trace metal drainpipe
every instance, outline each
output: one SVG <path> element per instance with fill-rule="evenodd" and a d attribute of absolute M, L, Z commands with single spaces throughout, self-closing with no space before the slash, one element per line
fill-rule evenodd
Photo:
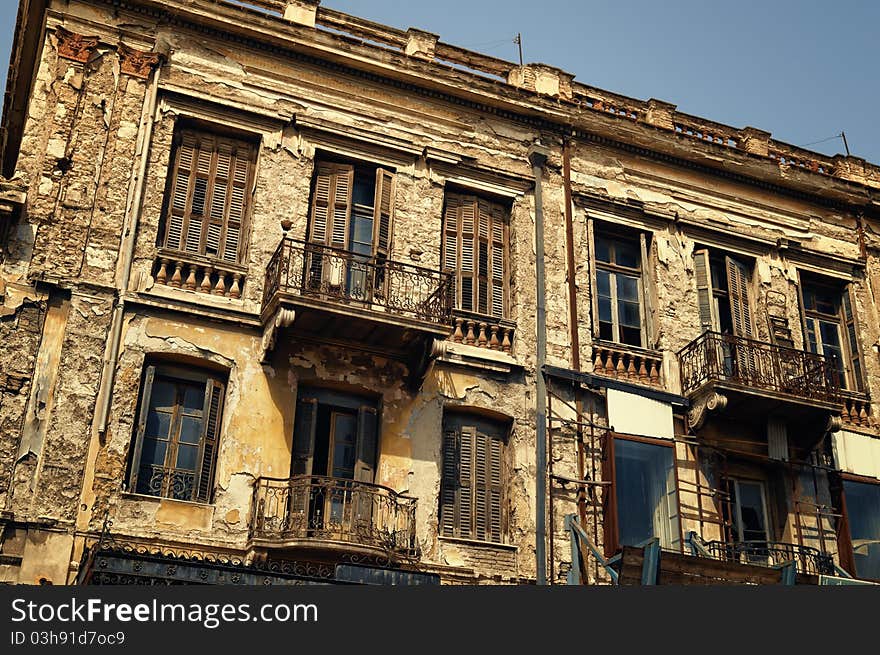
<path fill-rule="evenodd" d="M 531 164 L 535 185 L 535 223 L 537 335 L 536 388 L 536 579 L 537 585 L 547 585 L 546 532 L 547 474 L 547 414 L 546 410 L 547 396 L 543 370 L 546 360 L 546 304 L 544 248 L 544 227 L 542 201 L 542 177 L 543 167 L 549 154 L 549 149 L 537 141 L 529 148 L 528 159 Z"/>
<path fill-rule="evenodd" d="M 155 115 L 161 66 L 156 66 L 152 74 L 152 80 L 148 93 L 148 104 L 144 119 L 137 177 L 134 183 L 134 188 L 130 195 L 126 220 L 127 224 L 123 234 L 122 257 L 117 273 L 119 296 L 113 311 L 110 336 L 106 348 L 97 403 L 96 426 L 98 434 L 103 437 L 107 428 L 112 388 L 115 380 L 115 373 L 118 360 L 125 304 L 125 298 L 130 280 L 132 261 L 136 242 L 135 235 L 142 196 Z"/>

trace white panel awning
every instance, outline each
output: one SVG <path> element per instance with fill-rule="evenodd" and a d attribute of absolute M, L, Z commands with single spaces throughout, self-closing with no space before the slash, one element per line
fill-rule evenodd
<path fill-rule="evenodd" d="M 842 430 L 832 434 L 832 442 L 835 461 L 840 470 L 869 477 L 880 478 L 880 439 L 871 436 L 853 432 Z"/>
<path fill-rule="evenodd" d="M 607 392 L 607 409 L 609 426 L 616 432 L 624 434 L 669 439 L 674 439 L 674 431 L 672 405 L 638 395 L 609 388 Z"/>

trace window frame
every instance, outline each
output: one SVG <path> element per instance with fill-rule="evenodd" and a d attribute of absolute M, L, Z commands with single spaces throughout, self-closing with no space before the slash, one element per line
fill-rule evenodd
<path fill-rule="evenodd" d="M 880 578 L 871 578 L 859 576 L 856 569 L 854 549 L 852 539 L 850 515 L 847 503 L 845 482 L 864 484 L 880 487 L 880 479 L 846 472 L 840 472 L 840 510 L 843 524 L 838 534 L 838 550 L 841 566 L 856 578 L 880 583 Z"/>
<path fill-rule="evenodd" d="M 590 240 L 592 268 L 591 273 L 594 286 L 594 334 L 598 340 L 623 346 L 647 349 L 650 345 L 651 337 L 648 323 L 649 299 L 647 295 L 644 276 L 648 234 L 640 229 L 637 234 L 627 233 L 611 224 L 601 224 L 598 230 L 590 218 Z M 639 344 L 631 344 L 622 340 L 619 313 L 619 299 L 617 293 L 617 279 L 619 275 L 634 278 L 637 284 L 637 298 L 639 310 Z M 624 243 L 632 247 L 638 258 L 638 267 L 634 268 L 623 266 L 615 262 L 606 262 L 598 260 L 598 239 L 603 239 L 612 247 Z M 599 302 L 599 272 L 607 273 L 609 277 L 609 291 L 611 306 L 611 338 L 602 338 Z M 614 251 L 616 261 L 616 247 Z"/>
<path fill-rule="evenodd" d="M 136 415 L 138 419 L 130 445 L 128 472 L 126 478 L 126 491 L 132 494 L 168 500 L 206 504 L 211 504 L 213 500 L 226 390 L 226 376 L 210 368 L 184 368 L 178 364 L 158 362 L 145 364 L 139 395 Z M 152 396 L 155 385 L 161 380 L 171 381 L 175 386 L 175 394 L 179 394 L 183 385 L 202 385 L 203 400 L 197 459 L 192 472 L 193 484 L 187 498 L 174 496 L 173 484 L 163 481 L 161 489 L 156 493 L 140 488 L 143 450 L 148 419 L 152 406 Z M 169 428 L 166 450 L 161 466 L 162 470 L 191 472 L 188 469 L 178 469 L 176 462 L 180 438 L 183 399 L 176 396 Z M 173 462 L 175 466 L 169 466 L 167 462 Z"/>
<path fill-rule="evenodd" d="M 617 493 L 617 472 L 615 446 L 615 441 L 619 440 L 667 448 L 671 450 L 674 479 L 674 488 L 676 499 L 676 516 L 678 552 L 683 552 L 684 544 L 684 537 L 681 504 L 681 493 L 677 461 L 676 441 L 668 439 L 647 437 L 609 431 L 605 439 L 603 456 L 602 479 L 611 482 L 607 493 L 603 493 L 603 531 L 606 557 L 613 557 L 620 549 L 620 517 Z"/>
<path fill-rule="evenodd" d="M 509 419 L 501 419 L 452 408 L 443 411 L 440 474 L 440 488 L 438 508 L 438 534 L 439 538 L 460 539 L 499 546 L 509 545 L 509 521 L 510 435 L 513 422 Z M 462 466 L 463 436 L 468 430 L 472 440 L 469 444 L 471 465 L 468 475 L 469 484 L 465 506 L 462 501 Z M 481 436 L 485 438 L 485 459 L 483 466 L 486 482 L 482 490 L 477 483 L 479 441 Z M 481 537 L 478 523 L 478 506 L 481 490 L 485 495 L 485 528 Z M 498 483 L 492 483 L 492 471 L 493 443 L 498 445 Z M 493 537 L 491 524 L 493 515 L 496 510 L 498 519 L 497 539 Z M 465 526 L 462 515 L 462 506 L 469 507 L 469 518 Z M 497 504 L 493 499 L 493 493 L 497 494 Z M 454 453 L 453 460 L 448 459 Z"/>
<path fill-rule="evenodd" d="M 852 294 L 851 282 L 828 280 L 812 275 L 805 276 L 799 272 L 799 295 L 802 322 L 804 351 L 825 356 L 820 327 L 822 321 L 834 324 L 837 329 L 841 359 L 838 370 L 841 386 L 845 390 L 860 393 L 865 391 L 864 370 L 864 359 L 858 339 L 858 324 Z M 807 289 L 817 289 L 833 295 L 837 305 L 837 311 L 834 315 L 822 312 L 817 309 L 808 309 L 805 301 Z M 809 329 L 811 321 L 815 336 L 817 351 L 812 351 L 809 336 Z"/>
<path fill-rule="evenodd" d="M 441 271 L 451 274 L 454 282 L 454 311 L 487 317 L 493 320 L 508 320 L 511 315 L 511 292 L 510 273 L 511 269 L 510 238 L 511 208 L 509 204 L 487 195 L 461 189 L 447 187 L 444 191 L 441 237 Z M 480 247 L 483 240 L 480 229 L 483 206 L 488 220 L 485 242 L 487 256 L 485 277 L 480 272 Z M 495 272 L 496 245 L 500 246 L 501 261 L 500 272 L 500 296 L 501 308 L 499 312 L 495 311 L 496 298 L 494 293 L 496 278 Z M 463 264 L 466 235 L 471 244 L 472 275 L 466 277 Z M 473 225 L 472 234 L 465 233 L 464 224 L 464 209 L 466 205 L 473 205 Z M 471 279 L 471 309 L 464 308 L 464 279 Z M 486 287 L 486 312 L 480 311 L 480 289 Z M 496 240 L 496 222 L 500 225 L 501 241 Z M 450 228 L 450 220 L 454 213 L 456 222 L 454 230 Z M 450 247 L 454 244 L 454 254 Z"/>
<path fill-rule="evenodd" d="M 168 168 L 160 229 L 157 238 L 157 244 L 161 250 L 190 257 L 198 257 L 226 265 L 242 265 L 246 263 L 252 212 L 253 208 L 260 140 L 256 134 L 241 133 L 201 122 L 186 120 L 175 125 Z M 198 155 L 210 149 L 203 213 L 197 215 L 192 213 L 198 175 L 198 161 L 191 165 L 182 208 L 177 204 L 178 182 L 181 170 L 182 149 L 187 139 Z M 229 149 L 231 158 L 229 171 L 225 179 L 222 220 L 211 215 L 215 189 L 220 178 L 217 174 L 218 155 L 223 147 Z M 239 227 L 235 257 L 231 259 L 226 256 L 230 225 L 237 222 Z M 201 222 L 197 249 L 191 249 L 189 245 L 190 222 L 197 216 Z M 217 253 L 208 253 L 209 231 L 219 221 L 219 229 Z M 242 188 L 240 217 L 235 221 L 230 217 L 236 188 Z M 237 181 L 235 164 L 245 160 L 247 168 L 243 182 Z M 172 232 L 177 233 L 175 219 L 179 220 L 179 233 L 177 243 L 173 243 Z M 238 156 L 243 150 L 247 155 L 242 157 Z"/>

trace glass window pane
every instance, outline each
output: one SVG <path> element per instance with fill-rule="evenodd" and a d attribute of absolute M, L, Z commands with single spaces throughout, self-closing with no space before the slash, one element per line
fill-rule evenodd
<path fill-rule="evenodd" d="M 352 194 L 353 203 L 373 207 L 374 203 L 375 187 L 375 172 L 373 171 L 359 169 L 355 171 L 355 176 Z"/>
<path fill-rule="evenodd" d="M 599 270 L 597 273 L 597 291 L 599 295 L 610 296 L 610 274 L 606 271 Z"/>
<path fill-rule="evenodd" d="M 596 237 L 595 243 L 596 257 L 597 261 L 611 263 L 611 248 L 608 240 L 602 237 Z"/>
<path fill-rule="evenodd" d="M 639 304 L 631 302 L 621 302 L 618 303 L 618 319 L 621 326 L 635 327 L 639 327 L 641 323 L 640 317 Z"/>
<path fill-rule="evenodd" d="M 710 270 L 712 286 L 714 290 L 723 291 L 728 291 L 728 283 L 726 271 L 724 267 L 724 263 L 718 260 L 710 260 Z"/>
<path fill-rule="evenodd" d="M 167 442 L 149 438 L 144 438 L 143 443 L 140 462 L 141 467 L 152 465 L 164 466 Z"/>
<path fill-rule="evenodd" d="M 845 480 L 844 485 L 845 498 L 856 571 L 856 576 L 880 580 L 880 485 L 863 483 Z"/>
<path fill-rule="evenodd" d="M 814 353 L 818 353 L 818 344 L 816 332 L 816 319 L 809 319 L 806 321 L 807 327 L 807 338 L 810 352 Z"/>
<path fill-rule="evenodd" d="M 753 541 L 764 542 L 767 538 L 767 526 L 762 487 L 759 483 L 745 482 L 739 481 L 738 486 L 738 499 L 741 519 L 740 528 L 742 541 Z"/>
<path fill-rule="evenodd" d="M 679 529 L 677 513 L 677 499 L 674 481 L 673 448 L 621 439 L 615 439 L 614 445 L 615 463 L 615 480 L 619 525 L 619 540 L 622 545 L 634 545 L 659 536 L 662 547 L 672 547 L 679 539 Z"/>
<path fill-rule="evenodd" d="M 186 385 L 184 389 L 183 408 L 189 414 L 193 414 L 197 413 L 200 415 L 203 410 L 205 399 L 205 385 Z"/>
<path fill-rule="evenodd" d="M 620 329 L 620 342 L 630 345 L 637 346 L 642 346 L 641 332 L 640 328 L 621 326 Z"/>
<path fill-rule="evenodd" d="M 612 319 L 612 313 L 611 298 L 600 296 L 598 300 L 599 318 L 600 321 L 611 323 Z"/>
<path fill-rule="evenodd" d="M 171 414 L 167 412 L 151 410 L 148 414 L 145 432 L 145 436 L 159 438 L 168 440 L 169 436 Z"/>
<path fill-rule="evenodd" d="M 176 400 L 176 386 L 171 382 L 163 379 L 159 379 L 154 381 L 151 392 L 150 399 L 150 405 L 152 408 L 161 409 L 171 412 Z"/>
<path fill-rule="evenodd" d="M 600 321 L 599 325 L 600 329 L 599 338 L 603 340 L 612 341 L 614 340 L 613 333 L 613 326 L 610 322 Z"/>
<path fill-rule="evenodd" d="M 176 468 L 191 471 L 195 471 L 198 454 L 198 446 L 183 444 L 178 445 Z"/>
<path fill-rule="evenodd" d="M 819 321 L 819 326 L 822 344 L 825 349 L 832 348 L 836 350 L 840 350 L 840 337 L 839 324 L 827 321 Z"/>
<path fill-rule="evenodd" d="M 638 301 L 638 280 L 637 278 L 624 275 L 616 275 L 617 285 L 617 296 L 619 300 Z"/>
<path fill-rule="evenodd" d="M 627 242 L 615 242 L 616 261 L 617 265 L 632 268 L 639 268 L 639 248 L 635 244 Z"/>
<path fill-rule="evenodd" d="M 180 435 L 179 439 L 181 443 L 198 444 L 203 430 L 203 422 L 201 418 L 190 417 L 183 415 L 181 419 Z"/>

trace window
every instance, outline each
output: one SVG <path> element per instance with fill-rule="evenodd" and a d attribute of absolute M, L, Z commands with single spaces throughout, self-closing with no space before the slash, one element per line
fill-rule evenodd
<path fill-rule="evenodd" d="M 244 226 L 254 183 L 254 166 L 256 149 L 252 143 L 191 129 L 180 129 L 176 135 L 169 186 L 170 191 L 160 245 L 168 249 L 200 255 L 232 263 L 239 263 L 243 258 L 243 240 Z"/>
<path fill-rule="evenodd" d="M 801 290 L 806 348 L 811 352 L 824 355 L 829 360 L 834 360 L 839 374 L 842 387 L 858 391 L 863 391 L 861 358 L 859 353 L 853 307 L 848 289 L 811 278 L 802 278 Z"/>
<path fill-rule="evenodd" d="M 591 218 L 588 223 L 591 234 L 596 291 L 593 307 L 594 315 L 597 319 L 597 337 L 602 340 L 644 348 L 650 341 L 647 331 L 647 320 L 649 314 L 644 303 L 648 298 L 644 291 L 642 277 L 642 262 L 646 255 L 646 235 L 633 232 L 623 232 L 623 228 L 611 227 L 600 229 L 599 234 L 594 234 L 593 222 Z"/>
<path fill-rule="evenodd" d="M 342 480 L 351 480 L 370 483 L 374 482 L 377 455 L 378 427 L 376 403 L 372 399 L 330 390 L 304 387 L 299 390 L 297 403 L 293 442 L 293 457 L 291 465 L 291 474 L 325 476 Z"/>
<path fill-rule="evenodd" d="M 222 413 L 225 385 L 214 373 L 168 366 L 151 366 L 146 368 L 141 391 L 139 418 L 132 457 L 129 489 L 137 493 L 189 501 L 211 502 L 215 464 Z"/>
<path fill-rule="evenodd" d="M 848 526 L 853 572 L 857 577 L 880 580 L 880 484 L 845 479 L 843 482 L 846 522 Z"/>
<path fill-rule="evenodd" d="M 763 482 L 757 481 L 726 478 L 724 482 L 726 502 L 722 503 L 722 515 L 725 523 L 726 533 L 726 542 L 731 543 L 748 543 L 760 549 L 769 541 L 766 490 Z"/>
<path fill-rule="evenodd" d="M 499 543 L 506 539 L 505 476 L 505 446 L 508 430 L 507 424 L 467 414 L 447 413 L 444 417 L 443 431 L 442 474 L 440 497 L 440 532 L 442 536 L 466 538 Z"/>
<path fill-rule="evenodd" d="M 453 275 L 456 290 L 455 309 L 501 318 L 506 318 L 509 308 L 507 281 L 508 222 L 507 218 L 508 212 L 502 205 L 474 196 L 447 192 L 445 199 L 443 238 L 443 270 Z"/>
<path fill-rule="evenodd" d="M 703 329 L 750 338 L 753 334 L 748 284 L 748 267 L 743 263 L 731 257 L 701 248 L 694 253 L 695 267 L 701 323 Z"/>
<path fill-rule="evenodd" d="M 637 545 L 654 538 L 659 538 L 661 547 L 669 549 L 679 549 L 681 541 L 678 502 L 675 473 L 674 450 L 671 444 L 667 444 L 615 437 L 611 439 L 613 454 L 607 461 L 614 468 L 605 474 L 613 481 L 612 507 L 612 517 L 606 517 L 606 544 L 610 553 L 623 545 Z"/>

